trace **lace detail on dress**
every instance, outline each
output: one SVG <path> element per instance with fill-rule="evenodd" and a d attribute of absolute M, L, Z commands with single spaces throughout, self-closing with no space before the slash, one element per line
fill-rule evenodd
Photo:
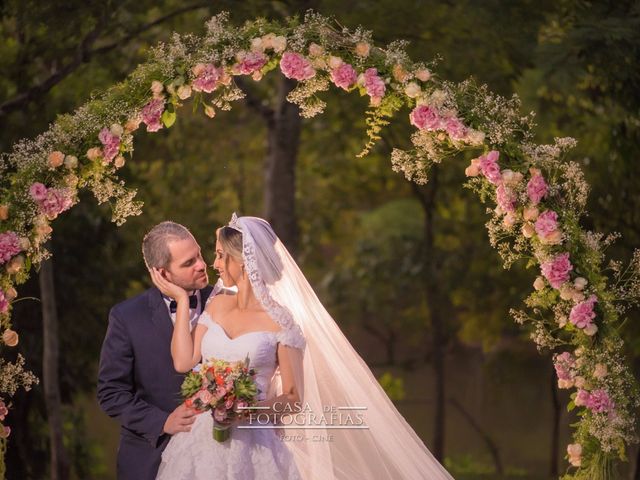
<path fill-rule="evenodd" d="M 283 329 L 277 332 L 276 337 L 278 343 L 291 347 L 300 349 L 304 349 L 306 344 L 301 328 L 295 323 L 291 328 L 287 329 Z"/>

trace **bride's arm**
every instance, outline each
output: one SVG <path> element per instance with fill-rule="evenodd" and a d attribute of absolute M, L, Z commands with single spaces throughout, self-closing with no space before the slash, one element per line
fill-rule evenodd
<path fill-rule="evenodd" d="M 198 324 L 192 333 L 190 330 L 190 324 L 189 300 L 187 292 L 183 289 L 165 279 L 156 269 L 151 269 L 151 276 L 154 283 L 160 290 L 164 294 L 175 299 L 177 303 L 176 314 L 176 318 L 171 343 L 171 352 L 175 370 L 181 373 L 185 373 L 191 370 L 201 359 L 201 341 L 203 336 L 207 329 L 206 325 Z"/>

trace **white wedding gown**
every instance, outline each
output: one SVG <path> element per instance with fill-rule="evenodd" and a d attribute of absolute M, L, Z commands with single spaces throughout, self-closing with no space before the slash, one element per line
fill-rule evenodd
<path fill-rule="evenodd" d="M 184 432 L 174 435 L 162 455 L 162 459 L 157 478 L 161 480 L 204 480 L 297 479 L 301 478 L 292 455 L 287 446 L 277 435 L 278 429 L 240 429 L 235 426 L 231 428 L 230 438 L 222 443 L 215 441 L 212 436 L 213 420 L 209 411 L 197 416 L 190 432 Z M 203 359 L 215 358 L 230 361 L 242 361 L 249 355 L 251 368 L 256 370 L 256 383 L 261 392 L 259 397 L 260 401 L 265 398 L 277 365 L 276 352 L 280 334 L 275 332 L 252 332 L 230 339 L 220 325 L 213 321 L 207 312 L 204 312 L 198 321 L 209 327 L 202 340 L 202 353 Z"/>

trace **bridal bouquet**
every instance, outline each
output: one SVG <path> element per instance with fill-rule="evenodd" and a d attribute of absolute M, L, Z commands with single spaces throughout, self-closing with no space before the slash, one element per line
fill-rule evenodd
<path fill-rule="evenodd" d="M 186 377 L 181 387 L 181 393 L 186 405 L 199 411 L 211 411 L 214 420 L 213 437 L 218 442 L 225 442 L 230 436 L 229 428 L 231 421 L 237 418 L 249 415 L 252 406 L 256 405 L 259 391 L 254 380 L 255 371 L 249 368 L 249 356 L 244 361 L 232 362 L 216 359 L 212 359 L 197 365 Z"/>

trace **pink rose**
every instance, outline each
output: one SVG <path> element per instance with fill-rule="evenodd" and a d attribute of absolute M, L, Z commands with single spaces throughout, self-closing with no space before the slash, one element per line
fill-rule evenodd
<path fill-rule="evenodd" d="M 147 132 L 154 132 L 159 130 L 164 127 L 161 122 L 161 117 L 164 110 L 164 99 L 153 99 L 144 106 L 141 113 L 142 115 L 142 120 L 147 126 Z"/>
<path fill-rule="evenodd" d="M 548 192 L 548 187 L 545 181 L 543 176 L 540 174 L 534 174 L 527 184 L 527 194 L 533 205 L 537 205 Z"/>
<path fill-rule="evenodd" d="M 214 419 L 219 422 L 224 422 L 226 419 L 227 421 L 228 413 L 224 406 L 220 406 L 216 408 L 215 408 L 213 412 Z"/>
<path fill-rule="evenodd" d="M 208 405 L 211 401 L 213 399 L 213 395 L 206 389 L 201 389 L 196 393 L 195 398 L 201 401 L 203 405 Z"/>
<path fill-rule="evenodd" d="M 201 91 L 206 93 L 210 93 L 216 89 L 219 79 L 221 78 L 222 70 L 217 68 L 212 64 L 199 64 L 191 70 L 196 77 L 192 83 L 192 87 L 194 91 Z"/>
<path fill-rule="evenodd" d="M 595 295 L 591 295 L 588 299 L 575 305 L 571 310 L 569 317 L 570 322 L 576 326 L 577 328 L 584 329 L 591 325 L 596 315 L 594 311 L 594 305 L 597 301 L 597 297 Z"/>
<path fill-rule="evenodd" d="M 575 405 L 578 406 L 586 406 L 589 401 L 589 396 L 590 398 L 589 392 L 581 389 L 578 391 L 574 400 Z"/>
<path fill-rule="evenodd" d="M 8 426 L 6 426 L 0 425 L 0 438 L 4 438 L 4 439 L 8 438 L 11 432 L 11 428 Z"/>
<path fill-rule="evenodd" d="M 467 130 L 463 123 L 456 117 L 448 117 L 444 122 L 444 127 L 450 137 L 454 140 L 461 140 L 466 136 Z"/>
<path fill-rule="evenodd" d="M 231 410 L 234 404 L 235 397 L 231 396 L 225 401 L 225 407 L 227 410 Z"/>
<path fill-rule="evenodd" d="M 489 152 L 488 154 L 480 157 L 480 161 L 479 166 L 481 172 L 492 184 L 497 185 L 501 183 L 502 177 L 499 166 L 497 162 L 499 156 L 499 152 L 494 150 Z"/>
<path fill-rule="evenodd" d="M 60 189 L 48 189 L 47 196 L 40 204 L 42 212 L 51 220 L 57 217 L 57 215 L 69 209 L 72 204 L 72 200 L 70 192 L 68 190 Z"/>
<path fill-rule="evenodd" d="M 1 265 L 7 262 L 16 255 L 21 252 L 20 240 L 17 234 L 13 232 L 9 231 L 9 232 L 0 233 L 0 265 Z"/>
<path fill-rule="evenodd" d="M 555 356 L 554 363 L 555 370 L 559 380 L 563 380 L 565 381 L 573 379 L 573 375 L 571 370 L 575 364 L 575 360 L 571 353 L 567 352 L 563 352 L 563 353 Z"/>
<path fill-rule="evenodd" d="M 614 402 L 610 398 L 607 392 L 603 389 L 599 389 L 591 392 L 591 393 L 586 401 L 586 406 L 591 410 L 596 413 L 604 413 L 612 411 L 615 407 Z"/>
<path fill-rule="evenodd" d="M 260 70 L 267 62 L 267 58 L 263 53 L 255 51 L 244 54 L 239 62 L 239 63 L 234 66 L 233 70 L 235 74 L 248 75 Z"/>
<path fill-rule="evenodd" d="M 59 151 L 55 151 L 51 153 L 50 153 L 48 157 L 48 163 L 51 168 L 57 168 L 63 164 L 65 155 L 61 152 Z"/>
<path fill-rule="evenodd" d="M 35 201 L 39 202 L 46 199 L 47 194 L 47 190 L 46 186 L 39 182 L 34 182 L 31 186 L 29 190 L 30 195 Z"/>
<path fill-rule="evenodd" d="M 547 210 L 539 215 L 535 223 L 535 229 L 538 236 L 543 240 L 547 240 L 551 239 L 556 236 L 559 231 L 557 222 L 558 218 L 557 213 L 551 210 Z"/>
<path fill-rule="evenodd" d="M 102 155 L 105 161 L 108 162 L 112 161 L 117 155 L 119 151 L 120 143 L 120 137 L 113 134 L 109 128 L 104 127 L 100 132 L 98 136 L 100 141 L 103 145 Z"/>
<path fill-rule="evenodd" d="M 499 184 L 496 190 L 496 201 L 499 207 L 505 212 L 511 212 L 515 211 L 517 197 L 515 193 L 510 189 L 503 184 Z"/>
<path fill-rule="evenodd" d="M 381 99 L 384 95 L 386 88 L 384 81 L 378 76 L 377 68 L 369 68 L 364 72 L 363 79 L 363 84 L 368 95 L 373 99 Z"/>
<path fill-rule="evenodd" d="M 316 72 L 311 63 L 311 62 L 299 54 L 291 52 L 285 52 L 282 56 L 280 63 L 280 67 L 282 72 L 286 77 L 300 81 L 309 79 L 315 76 Z"/>
<path fill-rule="evenodd" d="M 559 289 L 562 284 L 569 280 L 569 272 L 574 269 L 569 260 L 569 253 L 567 252 L 558 255 L 551 260 L 542 264 L 541 269 L 543 276 L 546 278 L 553 288 Z"/>
<path fill-rule="evenodd" d="M 435 131 L 441 127 L 441 118 L 436 108 L 426 105 L 420 105 L 415 107 L 410 114 L 410 123 L 421 130 Z"/>
<path fill-rule="evenodd" d="M 343 62 L 340 66 L 332 70 L 331 71 L 331 79 L 334 84 L 342 89 L 347 90 L 356 83 L 357 79 L 357 72 L 351 65 Z"/>

